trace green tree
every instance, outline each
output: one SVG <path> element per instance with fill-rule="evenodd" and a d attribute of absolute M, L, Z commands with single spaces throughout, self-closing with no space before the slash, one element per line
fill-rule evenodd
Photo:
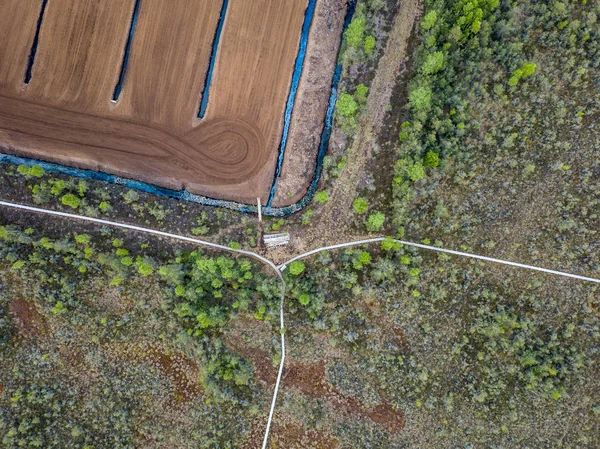
<path fill-rule="evenodd" d="M 61 199 L 62 204 L 71 207 L 72 209 L 76 209 L 80 206 L 81 200 L 80 198 L 70 193 L 64 195 Z"/>
<path fill-rule="evenodd" d="M 321 204 L 322 204 L 328 201 L 329 198 L 328 195 L 327 191 L 319 191 L 315 196 L 315 201 Z"/>
<path fill-rule="evenodd" d="M 432 90 L 427 86 L 422 86 L 413 90 L 409 94 L 409 103 L 415 110 L 420 111 L 424 111 L 430 108 L 432 97 Z"/>
<path fill-rule="evenodd" d="M 295 276 L 299 275 L 303 272 L 305 268 L 305 264 L 303 262 L 299 261 L 295 261 L 291 263 L 290 264 L 289 269 L 291 274 Z"/>
<path fill-rule="evenodd" d="M 43 168 L 39 166 L 35 165 L 30 167 L 23 165 L 19 165 L 17 168 L 17 172 L 24 176 L 29 177 L 33 177 L 40 178 L 44 176 L 45 172 Z"/>
<path fill-rule="evenodd" d="M 408 175 L 410 179 L 414 182 L 424 178 L 425 176 L 425 172 L 424 168 L 422 164 L 418 162 L 417 162 L 408 167 L 407 172 Z"/>
<path fill-rule="evenodd" d="M 439 155 L 436 152 L 432 151 L 428 151 L 425 156 L 424 159 L 423 163 L 425 167 L 430 168 L 434 168 L 438 166 L 440 161 Z"/>
<path fill-rule="evenodd" d="M 428 30 L 432 28 L 435 24 L 437 20 L 437 13 L 434 9 L 425 15 L 422 21 L 421 25 L 424 30 Z"/>
<path fill-rule="evenodd" d="M 351 48 L 357 49 L 361 44 L 363 40 L 365 29 L 366 20 L 363 18 L 354 18 L 346 30 L 346 35 L 347 45 Z"/>
<path fill-rule="evenodd" d="M 364 51 L 367 55 L 371 54 L 374 49 L 376 44 L 376 39 L 372 36 L 370 35 L 365 38 L 364 46 L 363 47 Z"/>
<path fill-rule="evenodd" d="M 343 117 L 351 117 L 357 114 L 358 108 L 358 104 L 352 95 L 347 93 L 342 93 L 338 99 L 337 104 L 337 113 Z"/>
<path fill-rule="evenodd" d="M 307 306 L 310 302 L 310 296 L 307 294 L 303 294 L 299 296 L 299 301 L 303 306 Z"/>
<path fill-rule="evenodd" d="M 442 69 L 444 62 L 444 53 L 440 51 L 436 51 L 436 52 L 428 54 L 420 70 L 426 75 L 430 75 L 438 72 Z"/>
<path fill-rule="evenodd" d="M 368 216 L 366 223 L 366 227 L 369 232 L 379 232 L 382 227 L 385 221 L 385 214 L 381 212 L 376 212 Z"/>
<path fill-rule="evenodd" d="M 358 214 L 362 214 L 366 212 L 368 208 L 368 203 L 366 199 L 365 198 L 359 197 L 360 198 L 356 198 L 353 202 L 353 207 L 354 211 Z"/>
<path fill-rule="evenodd" d="M 368 87 L 361 83 L 361 84 L 357 86 L 355 92 L 354 97 L 357 102 L 361 105 L 365 104 L 367 100 L 369 91 L 369 87 Z"/>

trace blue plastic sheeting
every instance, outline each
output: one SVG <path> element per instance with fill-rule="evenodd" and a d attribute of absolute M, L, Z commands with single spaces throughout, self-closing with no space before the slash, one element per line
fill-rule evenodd
<path fill-rule="evenodd" d="M 76 177 L 96 180 L 121 185 L 149 193 L 202 204 L 215 207 L 223 207 L 246 213 L 257 213 L 257 206 L 244 204 L 232 201 L 220 200 L 193 194 L 185 190 L 173 190 L 143 182 L 101 172 L 68 167 L 63 165 L 35 160 L 18 156 L 0 153 L 0 163 L 6 163 L 30 166 L 36 165 L 42 167 L 45 171 L 58 173 Z M 337 100 L 338 86 L 342 71 L 342 64 L 337 64 L 332 81 L 332 88 L 317 156 L 317 163 L 310 186 L 302 199 L 292 205 L 283 207 L 274 207 L 268 206 L 262 208 L 262 214 L 266 216 L 275 216 L 279 217 L 286 216 L 301 210 L 309 204 L 315 194 L 321 174 L 323 161 L 328 150 L 335 106 Z M 344 27 L 345 32 L 355 12 L 356 0 L 349 1 Z"/>
<path fill-rule="evenodd" d="M 291 87 L 286 106 L 283 131 L 275 173 L 273 182 L 268 199 L 267 206 L 270 207 L 275 195 L 277 181 L 280 175 L 285 153 L 291 120 L 300 79 L 303 71 L 303 66 L 306 54 L 309 33 L 316 5 L 316 0 L 310 0 L 306 10 L 305 15 L 298 54 L 295 63 Z"/>
<path fill-rule="evenodd" d="M 205 81 L 204 89 L 202 93 L 202 96 L 198 118 L 202 119 L 205 115 L 208 103 L 209 93 L 213 75 L 214 68 L 216 61 L 220 40 L 228 7 L 229 0 L 224 0 L 222 6 L 220 17 L 216 31 L 211 54 L 209 67 Z"/>
<path fill-rule="evenodd" d="M 138 16 L 140 9 L 141 0 L 136 0 L 132 16 L 129 33 L 125 48 L 122 65 L 120 73 L 119 80 L 115 88 L 112 100 L 113 102 L 117 101 L 121 93 L 127 69 L 130 52 Z"/>
<path fill-rule="evenodd" d="M 36 54 L 39 42 L 39 38 L 42 24 L 44 16 L 48 2 L 48 0 L 42 0 L 40 12 L 38 19 L 35 33 L 34 38 L 28 59 L 28 63 L 24 81 L 27 85 L 31 80 L 32 76 L 32 72 Z"/>

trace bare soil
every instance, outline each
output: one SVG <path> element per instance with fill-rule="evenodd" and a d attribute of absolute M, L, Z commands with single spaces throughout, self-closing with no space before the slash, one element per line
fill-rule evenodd
<path fill-rule="evenodd" d="M 0 22 L 0 150 L 30 157 L 134 178 L 175 189 L 185 188 L 194 193 L 254 203 L 258 195 L 265 201 L 272 180 L 283 123 L 283 116 L 306 7 L 306 0 L 275 1 L 269 0 L 230 0 L 216 61 L 207 112 L 202 121 L 197 116 L 214 37 L 222 5 L 222 0 L 163 2 L 154 0 L 142 1 L 122 92 L 117 104 L 110 102 L 119 76 L 133 8 L 133 0 L 112 0 L 103 2 L 54 0 L 49 2 L 44 16 L 31 82 L 25 86 L 24 76 L 42 2 L 5 0 Z"/>
<path fill-rule="evenodd" d="M 17 325 L 20 336 L 24 338 L 33 338 L 47 333 L 47 328 L 42 315 L 37 310 L 34 304 L 29 302 L 22 298 L 16 298 L 10 303 L 9 308 L 10 313 L 12 314 Z"/>

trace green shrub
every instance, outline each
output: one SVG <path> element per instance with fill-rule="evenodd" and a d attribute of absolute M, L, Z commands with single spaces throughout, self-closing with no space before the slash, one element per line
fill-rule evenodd
<path fill-rule="evenodd" d="M 35 165 L 30 167 L 23 165 L 19 165 L 17 168 L 17 172 L 22 175 L 26 177 L 33 177 L 40 178 L 44 176 L 45 172 L 45 171 L 42 167 Z"/>
<path fill-rule="evenodd" d="M 422 164 L 418 162 L 415 163 L 408 167 L 407 172 L 408 175 L 410 179 L 414 182 L 418 181 L 424 178 L 425 176 L 425 172 L 424 168 Z"/>
<path fill-rule="evenodd" d="M 371 54 L 374 49 L 376 44 L 376 39 L 372 36 L 370 35 L 365 38 L 365 41 L 363 47 L 364 51 L 367 55 Z"/>
<path fill-rule="evenodd" d="M 309 224 L 314 214 L 314 212 L 312 209 L 308 209 L 302 216 L 302 224 L 305 225 Z"/>
<path fill-rule="evenodd" d="M 363 40 L 365 30 L 366 20 L 363 18 L 354 18 L 348 27 L 345 33 L 348 47 L 358 49 L 361 44 Z"/>
<path fill-rule="evenodd" d="M 432 97 L 432 89 L 426 86 L 422 86 L 411 91 L 409 95 L 409 102 L 412 107 L 417 111 L 425 111 L 430 108 Z"/>
<path fill-rule="evenodd" d="M 299 275 L 303 272 L 305 268 L 305 264 L 303 262 L 299 261 L 295 261 L 291 263 L 290 262 L 289 269 L 291 274 L 295 276 Z"/>
<path fill-rule="evenodd" d="M 424 30 L 428 30 L 432 28 L 435 24 L 437 19 L 437 11 L 433 10 L 429 12 L 424 16 L 422 21 L 421 26 Z"/>
<path fill-rule="evenodd" d="M 63 191 L 66 187 L 65 181 L 61 180 L 50 180 L 49 182 L 52 186 L 50 190 L 51 193 L 55 196 L 60 196 Z"/>
<path fill-rule="evenodd" d="M 397 242 L 395 242 L 393 238 L 388 236 L 381 243 L 381 247 L 384 251 L 388 251 L 392 250 L 396 251 L 400 249 L 402 245 L 401 243 Z"/>
<path fill-rule="evenodd" d="M 359 104 L 362 105 L 366 104 L 366 103 L 368 96 L 369 91 L 369 87 L 368 87 L 361 83 L 356 87 L 354 97 Z"/>
<path fill-rule="evenodd" d="M 535 63 L 525 63 L 518 69 L 512 72 L 511 77 L 508 83 L 511 86 L 516 86 L 520 80 L 520 79 L 528 77 L 535 73 L 537 67 Z"/>
<path fill-rule="evenodd" d="M 102 201 L 99 205 L 98 207 L 101 212 L 105 213 L 111 210 L 112 208 L 108 202 L 106 201 Z"/>
<path fill-rule="evenodd" d="M 89 243 L 91 239 L 89 235 L 87 234 L 80 234 L 75 237 L 75 241 L 80 244 L 85 244 Z"/>
<path fill-rule="evenodd" d="M 364 251 L 360 253 L 358 259 L 361 264 L 365 265 L 370 263 L 371 261 L 371 256 L 368 252 Z"/>
<path fill-rule="evenodd" d="M 138 272 L 144 276 L 148 276 L 152 274 L 153 272 L 153 268 L 151 264 L 147 262 L 141 262 L 138 267 Z"/>
<path fill-rule="evenodd" d="M 321 204 L 322 204 L 328 201 L 328 195 L 327 191 L 319 191 L 315 196 L 315 201 Z"/>
<path fill-rule="evenodd" d="M 421 70 L 425 75 L 430 75 L 438 72 L 442 69 L 444 62 L 444 53 L 440 51 L 436 51 L 436 52 L 429 54 L 422 65 Z"/>
<path fill-rule="evenodd" d="M 123 198 L 125 203 L 129 205 L 139 200 L 140 197 L 138 193 L 134 190 L 131 189 L 121 195 Z"/>
<path fill-rule="evenodd" d="M 360 198 L 356 198 L 353 202 L 353 207 L 354 211 L 358 214 L 362 214 L 366 212 L 368 208 L 368 203 L 366 199 L 365 198 L 359 197 Z"/>
<path fill-rule="evenodd" d="M 366 227 L 369 232 L 376 232 L 380 231 L 385 221 L 385 214 L 381 212 L 376 212 L 368 216 L 366 223 Z"/>
<path fill-rule="evenodd" d="M 80 198 L 70 193 L 69 193 L 65 195 L 61 198 L 61 200 L 62 204 L 71 207 L 72 209 L 76 209 L 80 206 L 81 202 Z"/>
<path fill-rule="evenodd" d="M 302 294 L 301 296 L 300 294 L 299 301 L 301 305 L 306 306 L 309 304 L 310 300 L 310 296 L 307 294 Z"/>
<path fill-rule="evenodd" d="M 342 93 L 337 101 L 337 106 L 336 104 L 338 114 L 343 117 L 351 117 L 355 115 L 358 111 L 358 104 L 352 95 L 347 93 Z"/>
<path fill-rule="evenodd" d="M 425 167 L 430 168 L 434 168 L 438 166 L 440 161 L 439 156 L 436 152 L 432 151 L 428 151 L 425 156 L 424 159 L 423 163 Z"/>

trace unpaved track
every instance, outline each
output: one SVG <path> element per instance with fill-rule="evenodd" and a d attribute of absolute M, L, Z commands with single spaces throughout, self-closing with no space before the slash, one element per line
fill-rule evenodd
<path fill-rule="evenodd" d="M 223 0 L 142 0 L 121 95 L 116 104 L 110 102 L 119 77 L 135 0 L 49 0 L 40 32 L 40 38 L 30 83 L 24 85 L 24 77 L 42 0 L 2 0 L 0 7 L 0 150 L 49 161 L 117 174 L 176 189 L 186 188 L 192 192 L 252 203 L 260 196 L 266 201 L 274 170 L 282 127 L 283 115 L 308 0 L 230 0 L 217 57 L 206 116 L 201 122 L 197 117 L 215 32 Z"/>

